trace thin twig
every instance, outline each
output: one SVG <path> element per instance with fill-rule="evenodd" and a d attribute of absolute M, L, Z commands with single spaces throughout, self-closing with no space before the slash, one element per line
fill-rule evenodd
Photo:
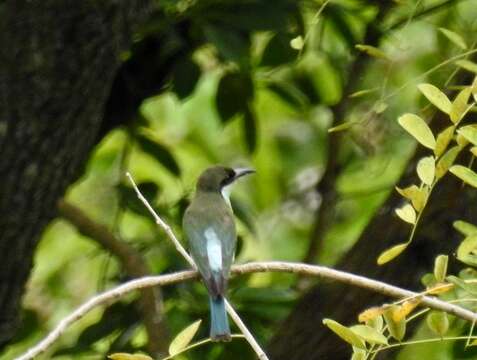
<path fill-rule="evenodd" d="M 197 267 L 194 261 L 189 255 L 177 238 L 169 225 L 164 222 L 154 210 L 147 200 L 142 194 L 136 184 L 130 173 L 128 171 L 126 174 L 133 186 L 136 192 L 138 197 L 144 204 L 154 218 L 156 222 L 166 233 L 175 246 L 178 252 L 185 258 L 192 268 L 196 270 Z M 242 333 L 260 360 L 268 360 L 267 356 L 239 316 L 227 300 L 225 298 L 226 308 L 228 313 Z"/>
<path fill-rule="evenodd" d="M 163 286 L 198 278 L 198 273 L 194 270 L 186 270 L 170 274 L 146 277 L 130 281 L 95 296 L 79 307 L 64 319 L 41 341 L 15 360 L 30 360 L 47 350 L 66 330 L 72 324 L 86 315 L 90 311 L 101 304 L 110 304 L 118 300 L 126 294 L 139 289 L 154 286 Z M 231 270 L 232 274 L 246 274 L 260 272 L 285 272 L 310 276 L 314 276 L 362 288 L 394 298 L 416 297 L 420 294 L 361 276 L 322 266 L 298 263 L 273 261 L 271 262 L 257 262 L 233 266 Z M 456 305 L 428 296 L 421 296 L 420 306 L 428 307 L 437 310 L 443 311 L 471 322 L 477 321 L 477 313 Z"/>
<path fill-rule="evenodd" d="M 144 196 L 143 196 L 134 180 L 129 172 L 127 172 L 126 175 L 132 184 L 135 190 L 138 197 L 143 203 L 153 217 L 157 225 L 161 227 L 168 236 L 175 246 L 176 250 L 181 254 L 193 269 L 197 269 L 194 261 L 187 252 L 176 237 L 171 227 L 162 220 L 155 211 Z"/>

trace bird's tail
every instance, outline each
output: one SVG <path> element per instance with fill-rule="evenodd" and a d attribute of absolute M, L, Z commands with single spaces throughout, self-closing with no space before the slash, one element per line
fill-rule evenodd
<path fill-rule="evenodd" d="M 210 305 L 211 321 L 210 336 L 213 341 L 230 341 L 231 337 L 227 314 L 225 307 L 225 303 L 224 299 L 222 295 L 218 295 L 216 298 L 210 297 Z"/>

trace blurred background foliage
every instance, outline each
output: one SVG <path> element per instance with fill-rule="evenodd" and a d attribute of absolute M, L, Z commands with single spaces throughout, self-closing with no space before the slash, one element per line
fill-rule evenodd
<path fill-rule="evenodd" d="M 129 170 L 159 214 L 181 235 L 180 220 L 191 196 L 198 173 L 211 164 L 255 167 L 257 174 L 236 186 L 232 199 L 238 223 L 239 243 L 236 262 L 267 260 L 311 261 L 332 266 L 351 246 L 393 188 L 416 144 L 396 125 L 396 117 L 405 112 L 419 111 L 426 103 L 415 89 L 418 83 L 426 81 L 445 89 L 457 70 L 452 61 L 430 72 L 432 68 L 475 47 L 477 8 L 474 1 L 364 1 L 352 0 L 310 1 L 161 0 L 149 22 L 136 35 L 133 48 L 122 56 L 126 69 L 138 67 L 137 58 L 146 56 L 152 66 L 140 68 L 143 83 L 155 83 L 157 64 L 173 64 L 165 85 L 141 104 L 138 112 L 123 126 L 108 132 L 93 152 L 82 177 L 70 188 L 65 199 L 141 254 L 150 272 L 156 275 L 182 269 L 187 265 L 148 215 L 123 175 Z M 131 277 L 120 261 L 94 239 L 82 235 L 72 223 L 59 217 L 49 225 L 37 250 L 34 269 L 24 301 L 24 325 L 13 343 L 5 351 L 1 358 L 11 358 L 43 337 L 58 321 L 91 296 Z M 148 351 L 146 331 L 136 306 L 140 294 L 134 294 L 105 309 L 96 309 L 66 333 L 60 343 L 44 358 L 71 359 L 100 359 L 114 351 Z M 232 279 L 229 298 L 260 343 L 266 343 L 302 293 L 296 276 L 279 274 L 256 274 Z M 196 319 L 205 319 L 198 337 L 207 337 L 208 304 L 204 287 L 197 281 L 161 288 L 165 332 L 171 337 Z M 310 255 L 311 229 L 319 208 L 326 205 L 317 189 L 329 155 L 340 165 L 334 186 L 338 194 L 335 209 L 320 247 Z M 224 345 L 206 345 L 184 355 L 180 359 L 241 359 L 254 357 L 243 339 Z M 354 45 L 364 44 L 368 29 L 382 34 L 378 53 L 362 54 Z M 457 46 L 438 30 L 441 26 L 456 32 L 466 42 L 466 50 Z M 352 67 L 358 55 L 367 66 L 355 74 Z M 431 354 L 432 343 L 411 354 Z M 327 129 L 346 123 L 344 130 L 329 133 Z M 451 359 L 449 351 L 439 350 L 439 359 Z M 332 139 L 340 139 L 338 148 L 327 149 Z M 161 44 L 159 51 L 150 52 L 155 41 Z"/>

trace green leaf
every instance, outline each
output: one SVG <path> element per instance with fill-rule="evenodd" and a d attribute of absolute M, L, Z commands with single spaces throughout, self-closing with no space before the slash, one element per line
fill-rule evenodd
<path fill-rule="evenodd" d="M 382 59 L 389 60 L 389 59 L 385 53 L 381 50 L 373 46 L 362 44 L 357 44 L 356 46 L 355 44 L 355 48 L 373 57 Z"/>
<path fill-rule="evenodd" d="M 205 35 L 209 41 L 211 43 L 215 46 L 221 56 L 226 59 L 230 60 L 242 65 L 247 65 L 249 58 L 250 40 L 247 35 L 228 26 L 224 26 L 215 24 L 208 24 L 203 27 Z"/>
<path fill-rule="evenodd" d="M 473 283 L 468 283 L 464 280 L 455 276 L 450 275 L 446 279 L 447 281 L 451 283 L 470 294 L 472 296 L 477 296 L 477 284 Z"/>
<path fill-rule="evenodd" d="M 408 245 L 407 243 L 403 243 L 394 246 L 388 249 L 381 253 L 382 254 L 378 257 L 377 262 L 378 265 L 382 265 L 390 261 L 399 255 L 405 250 Z"/>
<path fill-rule="evenodd" d="M 413 207 L 409 204 L 406 204 L 400 208 L 395 209 L 395 212 L 402 220 L 411 224 L 415 224 L 416 218 L 416 213 Z"/>
<path fill-rule="evenodd" d="M 459 246 L 456 253 L 457 259 L 463 262 L 468 265 L 473 266 L 477 266 L 477 235 L 472 235 L 464 239 Z"/>
<path fill-rule="evenodd" d="M 462 136 L 472 144 L 477 146 L 477 125 L 465 125 L 467 126 L 463 126 L 458 129 L 458 134 L 462 135 Z"/>
<path fill-rule="evenodd" d="M 404 197 L 410 200 L 413 206 L 416 211 L 420 212 L 423 208 L 427 200 L 428 193 L 428 189 L 426 187 L 420 188 L 415 185 L 412 185 L 408 187 L 403 189 L 396 187 L 396 190 Z"/>
<path fill-rule="evenodd" d="M 199 328 L 202 320 L 198 320 L 193 323 L 185 328 L 174 338 L 170 344 L 169 349 L 169 354 L 172 356 L 177 354 L 184 350 L 189 344 L 192 340 Z"/>
<path fill-rule="evenodd" d="M 419 160 L 418 164 L 417 165 L 417 173 L 421 181 L 425 184 L 429 186 L 431 186 L 434 180 L 435 174 L 435 161 L 434 157 L 430 156 L 429 157 L 425 157 Z"/>
<path fill-rule="evenodd" d="M 367 356 L 367 354 L 365 350 L 354 347 L 353 348 L 353 353 L 351 359 L 352 360 L 366 360 Z"/>
<path fill-rule="evenodd" d="M 290 47 L 296 50 L 301 50 L 303 47 L 305 43 L 303 37 L 300 35 L 290 40 Z"/>
<path fill-rule="evenodd" d="M 447 172 L 450 167 L 454 162 L 461 150 L 459 146 L 455 146 L 450 149 L 441 157 L 437 163 L 436 168 L 436 178 L 439 179 L 443 177 Z"/>
<path fill-rule="evenodd" d="M 437 281 L 440 282 L 444 282 L 447 273 L 448 261 L 448 256 L 446 255 L 439 255 L 435 258 L 434 267 L 434 275 Z"/>
<path fill-rule="evenodd" d="M 193 61 L 189 57 L 185 57 L 178 60 L 175 63 L 172 74 L 172 89 L 177 95 L 179 99 L 183 99 L 191 95 L 199 79 L 201 72 L 199 66 Z"/>
<path fill-rule="evenodd" d="M 234 116 L 247 110 L 249 101 L 254 97 L 254 89 L 252 80 L 248 74 L 237 72 L 232 72 L 224 75 L 221 79 L 218 86 L 216 97 L 216 106 L 221 119 L 225 122 L 231 119 Z"/>
<path fill-rule="evenodd" d="M 255 151 L 257 143 L 257 131 L 256 118 L 254 113 L 252 109 L 248 106 L 244 112 L 243 125 L 244 132 L 245 138 L 245 142 L 247 146 L 248 153 L 252 153 Z"/>
<path fill-rule="evenodd" d="M 461 220 L 458 220 L 453 223 L 453 227 L 464 235 L 467 236 L 477 234 L 477 226 L 476 226 L 472 224 Z"/>
<path fill-rule="evenodd" d="M 378 332 L 375 328 L 365 325 L 356 325 L 349 328 L 356 334 L 367 342 L 371 344 L 387 345 L 388 343 L 387 339 L 382 333 Z"/>
<path fill-rule="evenodd" d="M 287 34 L 281 33 L 277 33 L 270 39 L 265 48 L 263 52 L 261 57 L 260 66 L 264 66 L 275 67 L 288 63 L 295 60 L 297 56 L 296 52 L 290 45 L 291 37 Z"/>
<path fill-rule="evenodd" d="M 435 149 L 436 142 L 431 130 L 430 129 L 423 119 L 416 115 L 415 114 L 407 113 L 398 118 L 399 124 L 420 143 L 426 147 L 431 149 Z"/>
<path fill-rule="evenodd" d="M 438 157 L 442 155 L 447 148 L 449 144 L 453 137 L 455 128 L 454 126 L 449 126 L 449 127 L 439 133 L 436 140 L 436 146 L 434 150 L 434 153 L 436 157 Z"/>
<path fill-rule="evenodd" d="M 136 139 L 142 150 L 147 153 L 153 157 L 162 165 L 175 175 L 180 176 L 181 171 L 178 164 L 169 149 L 152 136 L 142 132 L 139 132 Z"/>
<path fill-rule="evenodd" d="M 328 133 L 330 133 L 342 131 L 346 130 L 350 128 L 354 125 L 358 123 L 358 121 L 348 121 L 346 122 L 345 122 L 336 126 L 332 127 L 328 129 Z"/>
<path fill-rule="evenodd" d="M 464 166 L 460 165 L 455 165 L 451 167 L 449 171 L 465 182 L 467 184 L 477 188 L 477 175 L 475 172 L 468 168 Z"/>
<path fill-rule="evenodd" d="M 149 356 L 142 354 L 138 354 L 120 353 L 115 353 L 107 356 L 109 357 L 107 358 L 114 360 L 153 360 L 153 358 Z"/>
<path fill-rule="evenodd" d="M 441 311 L 433 311 L 428 314 L 426 318 L 426 322 L 431 331 L 432 331 L 436 334 L 442 337 L 446 334 L 449 328 L 449 322 L 448 317 L 446 313 Z"/>
<path fill-rule="evenodd" d="M 385 321 L 388 327 L 388 331 L 393 338 L 399 341 L 403 340 L 406 330 L 406 320 L 404 319 L 397 321 L 394 320 L 394 311 L 398 311 L 398 305 L 391 305 L 386 310 L 383 315 Z"/>
<path fill-rule="evenodd" d="M 322 322 L 331 330 L 341 338 L 348 343 L 361 349 L 366 349 L 364 340 L 350 329 L 335 321 L 334 320 L 325 318 Z"/>
<path fill-rule="evenodd" d="M 441 27 L 440 26 L 439 31 L 445 35 L 449 40 L 462 49 L 467 49 L 467 45 L 464 40 L 462 36 L 455 32 L 447 29 Z"/>
<path fill-rule="evenodd" d="M 474 80 L 471 87 L 472 94 L 475 102 L 477 102 L 477 75 L 474 79 Z"/>
<path fill-rule="evenodd" d="M 470 72 L 476 73 L 477 75 L 477 64 L 471 61 L 467 60 L 458 60 L 454 63 L 458 66 Z"/>
<path fill-rule="evenodd" d="M 434 105 L 439 109 L 445 113 L 449 114 L 451 109 L 452 104 L 446 95 L 442 92 L 438 88 L 431 84 L 424 83 L 418 85 L 418 88 L 425 97 Z"/>
<path fill-rule="evenodd" d="M 449 115 L 452 122 L 455 124 L 459 123 L 460 121 L 468 110 L 468 101 L 472 91 L 471 87 L 466 87 L 457 95 L 452 104 L 451 110 Z"/>

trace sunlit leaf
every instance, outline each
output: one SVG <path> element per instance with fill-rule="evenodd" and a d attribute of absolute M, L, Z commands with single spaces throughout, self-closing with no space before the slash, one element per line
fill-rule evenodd
<path fill-rule="evenodd" d="M 355 325 L 350 328 L 351 330 L 368 343 L 372 344 L 387 345 L 388 343 L 386 337 L 381 333 L 372 327 L 365 325 Z"/>
<path fill-rule="evenodd" d="M 416 218 L 416 213 L 413 207 L 409 204 L 406 204 L 400 208 L 395 209 L 395 212 L 402 220 L 411 224 L 415 224 Z"/>
<path fill-rule="evenodd" d="M 430 295 L 437 295 L 445 293 L 453 289 L 454 287 L 455 286 L 451 283 L 447 283 L 443 282 L 445 283 L 435 283 L 431 286 L 426 288 L 426 293 Z"/>
<path fill-rule="evenodd" d="M 466 87 L 457 95 L 452 104 L 451 110 L 449 115 L 452 122 L 455 124 L 459 123 L 465 114 L 468 109 L 468 101 L 471 94 L 472 89 L 470 87 Z"/>
<path fill-rule="evenodd" d="M 445 113 L 449 114 L 451 109 L 452 103 L 444 93 L 439 89 L 435 86 L 431 84 L 424 83 L 418 85 L 418 88 L 425 97 L 434 105 L 438 108 Z"/>
<path fill-rule="evenodd" d="M 477 234 L 477 226 L 476 226 L 472 224 L 461 220 L 458 220 L 453 223 L 453 227 L 461 233 L 466 236 L 475 235 Z"/>
<path fill-rule="evenodd" d="M 403 189 L 396 187 L 396 190 L 404 197 L 410 200 L 414 208 L 418 212 L 422 210 L 427 200 L 428 192 L 428 188 L 426 187 L 420 188 L 415 185 L 412 185 L 408 187 Z"/>
<path fill-rule="evenodd" d="M 355 48 L 373 57 L 382 59 L 389 60 L 386 54 L 381 50 L 373 46 L 362 44 L 359 44 L 355 45 Z"/>
<path fill-rule="evenodd" d="M 107 358 L 114 360 L 153 360 L 153 358 L 149 356 L 142 354 L 138 354 L 120 353 L 115 353 L 107 356 L 109 357 Z"/>
<path fill-rule="evenodd" d="M 457 249 L 456 255 L 458 259 L 468 265 L 473 266 L 477 266 L 477 235 L 473 235 L 464 239 L 461 243 Z"/>
<path fill-rule="evenodd" d="M 434 150 L 434 154 L 438 157 L 442 155 L 447 148 L 454 135 L 455 128 L 454 126 L 450 126 L 444 130 L 439 133 L 436 140 L 436 146 Z"/>
<path fill-rule="evenodd" d="M 419 160 L 418 164 L 417 165 L 417 173 L 421 181 L 425 184 L 431 186 L 434 180 L 435 172 L 435 159 L 431 156 L 427 157 L 425 157 Z"/>
<path fill-rule="evenodd" d="M 352 360 L 366 360 L 367 356 L 367 352 L 365 350 L 354 347 L 353 348 L 353 353 L 351 359 Z"/>
<path fill-rule="evenodd" d="M 477 146 L 477 125 L 465 125 L 467 126 L 463 126 L 458 129 L 458 134 L 460 134 L 461 135 L 471 143 Z"/>
<path fill-rule="evenodd" d="M 416 115 L 415 114 L 407 113 L 398 118 L 399 124 L 419 142 L 426 147 L 433 149 L 435 148 L 436 142 L 431 130 L 430 129 L 423 119 Z"/>
<path fill-rule="evenodd" d="M 361 322 L 367 322 L 383 314 L 385 310 L 383 307 L 371 307 L 361 312 L 358 316 L 358 321 Z"/>
<path fill-rule="evenodd" d="M 365 350 L 365 343 L 361 337 L 360 337 L 354 332 L 349 328 L 344 326 L 341 324 L 331 319 L 325 319 L 321 322 L 325 325 L 336 334 L 345 341 L 352 345 Z"/>
<path fill-rule="evenodd" d="M 468 168 L 464 166 L 460 165 L 454 165 L 448 170 L 462 180 L 467 184 L 477 188 L 477 175 L 475 172 Z"/>
<path fill-rule="evenodd" d="M 381 253 L 377 260 L 378 265 L 382 265 L 390 261 L 396 257 L 404 251 L 408 245 L 407 243 L 403 243 L 394 246 L 388 249 Z"/>
<path fill-rule="evenodd" d="M 455 276 L 449 276 L 445 279 L 457 287 L 467 292 L 472 296 L 477 296 L 477 284 L 473 283 L 467 283 L 466 281 Z"/>
<path fill-rule="evenodd" d="M 303 48 L 304 44 L 304 40 L 302 36 L 300 35 L 291 40 L 290 43 L 291 48 L 295 49 L 296 50 L 300 50 Z"/>
<path fill-rule="evenodd" d="M 460 151 L 460 147 L 459 146 L 455 146 L 450 149 L 441 157 L 437 163 L 436 168 L 436 178 L 439 179 L 443 177 L 454 162 Z"/>
<path fill-rule="evenodd" d="M 465 137 L 458 133 L 456 137 L 456 141 L 460 149 L 462 149 L 469 144 L 469 142 Z"/>
<path fill-rule="evenodd" d="M 342 131 L 346 130 L 350 128 L 354 125 L 358 123 L 358 121 L 349 121 L 330 128 L 328 130 L 329 133 Z"/>
<path fill-rule="evenodd" d="M 432 311 L 427 315 L 426 320 L 426 322 L 430 330 L 434 332 L 436 334 L 442 337 L 446 334 L 449 328 L 449 322 L 448 317 L 446 313 L 441 311 Z"/>
<path fill-rule="evenodd" d="M 398 307 L 397 305 L 390 305 L 386 310 L 383 316 L 386 323 L 388 327 L 388 331 L 393 338 L 399 341 L 403 340 L 406 330 L 406 323 L 405 319 L 398 321 L 394 321 L 394 313 Z"/>
<path fill-rule="evenodd" d="M 170 344 L 169 349 L 169 354 L 172 356 L 179 353 L 187 347 L 192 340 L 199 328 L 202 320 L 198 320 L 193 323 L 185 328 L 174 338 Z"/>
<path fill-rule="evenodd" d="M 448 260 L 448 256 L 446 255 L 439 255 L 435 258 L 434 267 L 434 275 L 437 281 L 439 282 L 443 282 L 446 276 L 447 272 Z"/>
<path fill-rule="evenodd" d="M 474 79 L 474 80 L 471 87 L 471 91 L 475 102 L 477 102 L 477 75 Z"/>
<path fill-rule="evenodd" d="M 445 35 L 449 40 L 462 49 L 467 49 L 467 45 L 463 37 L 457 33 L 448 29 L 440 27 L 439 31 Z"/>
<path fill-rule="evenodd" d="M 458 66 L 466 70 L 477 74 L 477 64 L 469 60 L 458 60 L 454 63 Z"/>
<path fill-rule="evenodd" d="M 474 157 L 477 157 L 477 146 L 474 146 L 470 148 L 470 151 Z"/>
<path fill-rule="evenodd" d="M 412 299 L 408 300 L 401 304 L 396 306 L 393 311 L 392 315 L 395 322 L 399 322 L 406 319 L 407 316 L 419 305 L 421 301 L 421 297 L 417 297 Z"/>

